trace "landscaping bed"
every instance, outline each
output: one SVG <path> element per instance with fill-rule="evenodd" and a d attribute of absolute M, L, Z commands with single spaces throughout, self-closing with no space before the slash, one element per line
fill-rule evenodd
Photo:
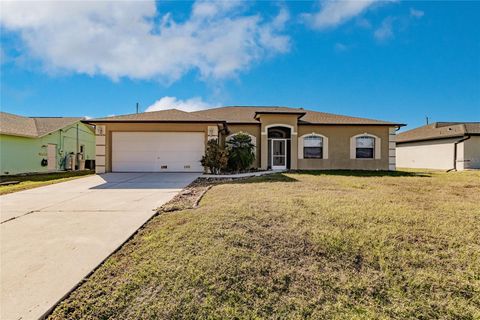
<path fill-rule="evenodd" d="M 198 188 L 173 200 L 174 210 L 164 210 L 152 220 L 52 312 L 50 319 L 258 319 L 262 318 L 297 319 L 479 319 L 480 312 L 480 172 L 400 172 L 319 171 L 277 174 L 240 180 L 222 181 L 198 180 L 188 188 Z M 213 182 L 213 187 L 204 195 L 198 207 L 194 208 L 198 198 Z"/>

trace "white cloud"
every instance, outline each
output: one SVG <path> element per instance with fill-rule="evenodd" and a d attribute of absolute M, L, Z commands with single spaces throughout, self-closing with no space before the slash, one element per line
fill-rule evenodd
<path fill-rule="evenodd" d="M 183 100 L 175 98 L 177 97 L 166 96 L 158 100 L 153 104 L 149 106 L 146 110 L 146 112 L 157 111 L 171 109 L 177 109 L 189 112 L 207 109 L 219 106 L 220 105 L 205 102 L 201 97 L 194 97 L 189 99 Z"/>
<path fill-rule="evenodd" d="M 418 18 L 418 19 L 423 17 L 424 15 L 424 11 L 418 10 L 419 9 L 410 8 L 410 16 L 414 18 Z"/>
<path fill-rule="evenodd" d="M 349 48 L 348 46 L 342 43 L 338 42 L 336 44 L 335 42 L 334 49 L 335 51 L 341 53 L 339 52 L 344 52 L 348 50 Z"/>
<path fill-rule="evenodd" d="M 369 20 L 368 20 L 364 18 L 360 17 L 361 18 L 357 19 L 356 24 L 358 26 L 365 29 L 370 29 L 372 26 Z"/>
<path fill-rule="evenodd" d="M 375 38 L 379 41 L 385 41 L 393 37 L 394 36 L 393 29 L 393 23 L 395 19 L 392 17 L 386 17 L 382 22 L 382 23 L 379 28 L 375 30 L 374 35 Z"/>
<path fill-rule="evenodd" d="M 360 14 L 377 1 L 375 0 L 358 0 L 354 1 L 350 0 L 346 1 L 325 1 L 321 1 L 321 8 L 317 13 L 311 14 L 305 14 L 304 17 L 311 27 L 317 29 L 322 29 L 335 27 Z"/>
<path fill-rule="evenodd" d="M 7 30 L 18 33 L 28 51 L 28 55 L 40 60 L 49 72 L 66 71 L 95 75 L 104 75 L 115 80 L 124 77 L 136 79 L 160 79 L 170 81 L 175 81 L 191 70 L 198 70 L 202 78 L 222 78 L 231 76 L 250 67 L 253 63 L 273 54 L 285 53 L 289 50 L 289 39 L 282 31 L 288 19 L 288 12 L 282 7 L 277 17 L 267 21 L 259 14 L 245 15 L 245 3 L 230 1 L 207 2 L 203 1 L 194 2 L 188 19 L 176 22 L 169 12 L 158 12 L 154 0 L 143 1 L 52 1 L 20 2 L 10 1 L 2 2 L 2 9 L 0 13 L 0 23 Z"/>

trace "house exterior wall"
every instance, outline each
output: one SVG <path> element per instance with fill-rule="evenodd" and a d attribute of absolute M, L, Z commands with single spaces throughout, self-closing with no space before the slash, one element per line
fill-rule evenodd
<path fill-rule="evenodd" d="M 472 136 L 467 140 L 461 143 L 463 148 L 463 167 L 466 169 L 480 169 L 480 136 Z"/>
<path fill-rule="evenodd" d="M 32 138 L 4 135 L 0 135 L 0 175 L 10 175 L 24 173 L 32 173 L 49 172 L 47 166 L 41 166 L 41 160 L 47 158 L 47 148 L 48 144 L 56 144 L 56 159 L 55 170 L 62 170 L 65 168 L 64 163 L 65 156 L 72 152 L 77 153 L 76 124 L 64 128 L 39 138 Z M 84 123 L 79 123 L 79 145 L 85 145 L 84 156 L 86 160 L 95 159 L 95 138 L 93 132 Z"/>
<path fill-rule="evenodd" d="M 208 140 L 208 126 L 217 126 L 216 124 L 208 123 L 138 123 L 100 123 L 96 125 L 96 173 L 112 172 L 112 133 L 115 132 L 203 132 L 205 135 L 205 144 Z"/>
<path fill-rule="evenodd" d="M 303 170 L 340 169 L 381 170 L 390 170 L 389 161 L 392 161 L 389 155 L 389 127 L 385 126 L 371 126 L 323 125 L 298 125 L 298 136 L 299 138 L 307 134 L 319 134 L 328 138 L 328 159 L 298 159 L 298 169 Z M 378 159 L 351 159 L 351 137 L 365 133 L 373 135 L 380 138 L 380 154 Z"/>
<path fill-rule="evenodd" d="M 326 169 L 356 169 L 379 170 L 395 170 L 395 147 L 394 143 L 395 129 L 383 126 L 331 126 L 297 125 L 296 146 L 296 151 L 292 150 L 292 155 L 297 159 L 297 169 L 305 170 Z M 381 142 L 381 152 L 380 159 L 350 159 L 350 138 L 358 134 L 363 134 L 370 133 L 380 138 Z M 298 139 L 304 135 L 314 133 L 326 136 L 329 140 L 328 159 L 301 159 L 298 157 L 299 147 Z M 263 147 L 265 155 L 268 159 L 267 149 L 262 146 L 267 143 L 268 139 L 262 139 L 262 126 L 253 124 L 251 125 L 229 125 L 228 127 L 231 133 L 244 132 L 248 133 L 256 137 L 257 143 L 257 158 L 255 163 L 255 167 L 261 165 L 259 161 Z M 282 119 L 271 117 L 268 122 L 263 128 L 272 124 L 281 124 Z M 290 120 L 287 124 L 294 126 Z M 292 136 L 292 146 L 294 140 Z M 263 115 L 261 121 L 264 121 Z"/>
<path fill-rule="evenodd" d="M 396 151 L 397 167 L 412 168 L 421 168 L 445 170 L 453 169 L 454 153 L 454 142 L 459 140 L 459 138 L 453 138 L 451 139 L 444 139 L 403 143 L 396 145 Z M 461 152 L 457 155 L 461 158 Z"/>
<path fill-rule="evenodd" d="M 275 126 L 283 126 L 290 127 L 291 131 L 291 142 L 290 165 L 290 169 L 297 169 L 298 151 L 297 140 L 298 134 L 297 129 L 298 115 L 294 114 L 261 114 L 259 117 L 261 128 L 261 145 L 263 146 L 261 150 L 260 163 L 260 168 L 264 170 L 268 169 L 268 128 Z"/>
<path fill-rule="evenodd" d="M 286 126 L 291 128 L 291 149 L 290 168 L 305 170 L 340 169 L 387 170 L 395 170 L 395 149 L 392 153 L 392 141 L 394 146 L 395 129 L 391 127 L 385 126 L 328 125 L 297 125 L 298 115 L 260 114 L 259 124 L 228 124 L 228 134 L 220 133 L 220 143 L 224 143 L 227 136 L 240 132 L 244 132 L 256 138 L 256 157 L 253 167 L 264 169 L 268 168 L 268 128 L 272 126 Z M 112 168 L 112 132 L 203 132 L 205 136 L 205 144 L 208 140 L 208 128 L 218 124 L 206 123 L 97 123 L 96 128 L 96 163 L 97 173 L 111 172 Z M 328 159 L 299 159 L 299 137 L 311 133 L 317 133 L 329 138 Z M 379 138 L 378 155 L 375 159 L 351 159 L 351 138 L 357 135 L 367 133 Z"/>

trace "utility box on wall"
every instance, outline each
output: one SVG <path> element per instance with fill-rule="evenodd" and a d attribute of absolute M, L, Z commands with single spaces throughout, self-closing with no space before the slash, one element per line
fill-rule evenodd
<path fill-rule="evenodd" d="M 218 131 L 218 126 L 208 126 L 208 138 L 209 142 L 211 140 L 218 139 L 218 135 L 219 129 Z"/>

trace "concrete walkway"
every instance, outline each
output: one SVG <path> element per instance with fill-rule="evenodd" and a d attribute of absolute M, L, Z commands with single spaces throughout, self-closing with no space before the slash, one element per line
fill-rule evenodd
<path fill-rule="evenodd" d="M 272 174 L 285 172 L 287 170 L 270 170 L 266 171 L 248 172 L 247 173 L 227 174 L 221 174 L 217 175 L 211 174 L 204 174 L 200 177 L 204 178 L 223 179 L 231 179 L 242 178 L 255 177 L 267 175 Z"/>
<path fill-rule="evenodd" d="M 99 176 L 91 176 L 70 181 L 6 195 L 0 197 L 0 241 L 1 274 L 0 319 L 38 319 L 155 213 L 154 209 L 169 201 L 178 192 L 201 174 L 191 173 L 112 173 Z"/>

